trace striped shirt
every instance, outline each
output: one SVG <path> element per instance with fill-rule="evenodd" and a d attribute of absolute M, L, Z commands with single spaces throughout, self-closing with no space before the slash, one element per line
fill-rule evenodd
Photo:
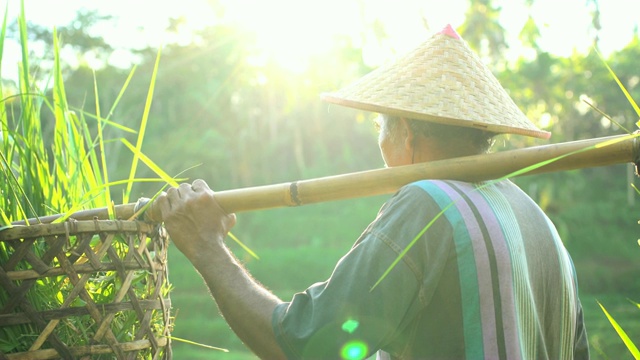
<path fill-rule="evenodd" d="M 295 295 L 291 301 L 276 307 L 273 318 L 274 330 L 279 343 L 290 358 L 361 359 L 377 351 L 380 359 L 558 359 L 589 358 L 588 347 L 573 264 L 552 223 L 529 197 L 510 181 L 475 184 L 452 181 L 420 181 L 404 187 L 382 207 L 377 217 L 363 233 L 351 250 L 340 260 L 329 279 Z"/>

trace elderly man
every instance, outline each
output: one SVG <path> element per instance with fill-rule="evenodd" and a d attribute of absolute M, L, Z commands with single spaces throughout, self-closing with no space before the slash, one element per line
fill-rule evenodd
<path fill-rule="evenodd" d="M 168 191 L 155 201 L 173 242 L 184 253 L 204 279 L 226 321 L 248 347 L 263 359 L 362 359 L 376 352 L 381 359 L 557 359 L 588 358 L 589 352 L 573 264 L 551 221 L 526 194 L 508 180 L 478 183 L 426 179 L 404 186 L 385 204 L 348 253 L 339 261 L 328 281 L 314 284 L 285 303 L 256 282 L 225 246 L 224 239 L 236 221 L 234 214 L 226 214 L 215 201 L 213 191 L 201 179 Z M 497 134 L 513 134 L 547 138 L 550 134 L 538 129 L 524 116 L 485 66 L 450 26 L 398 61 L 378 69 L 337 93 L 324 95 L 325 101 L 379 113 L 379 148 L 388 167 L 485 153 Z"/>

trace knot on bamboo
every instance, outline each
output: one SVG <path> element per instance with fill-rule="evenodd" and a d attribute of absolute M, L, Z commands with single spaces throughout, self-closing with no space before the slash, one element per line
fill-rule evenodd
<path fill-rule="evenodd" d="M 638 140 L 638 136 L 640 136 L 640 130 L 637 130 L 632 133 L 636 136 L 633 139 L 633 153 L 634 155 L 633 162 L 635 166 L 635 175 L 640 177 L 639 169 L 640 163 L 640 141 Z"/>

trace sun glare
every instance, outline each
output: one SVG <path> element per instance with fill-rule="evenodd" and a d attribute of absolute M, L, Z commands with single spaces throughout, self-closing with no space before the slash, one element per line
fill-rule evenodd
<path fill-rule="evenodd" d="M 405 52 L 427 37 L 430 32 L 438 29 L 449 23 L 461 23 L 463 19 L 463 6 L 466 0 L 453 0 L 446 3 L 438 2 L 423 3 L 416 1 L 391 2 L 382 0 L 371 0 L 363 4 L 356 1 L 330 0 L 315 2 L 291 0 L 255 1 L 241 2 L 229 0 L 223 0 L 222 4 L 225 9 L 225 17 L 239 26 L 256 34 L 258 45 L 267 57 L 283 67 L 295 72 L 305 71 L 310 57 L 324 53 L 329 50 L 336 35 L 348 37 L 355 45 L 363 47 L 366 64 L 376 66 L 397 54 Z M 377 24 L 385 24 L 377 29 L 386 40 L 380 41 L 364 29 L 376 28 Z M 425 25 L 425 18 L 434 28 L 429 30 Z"/>
<path fill-rule="evenodd" d="M 265 56 L 274 61 L 283 67 L 294 72 L 301 72 L 305 70 L 311 57 L 327 51 L 331 45 L 332 36 L 338 31 L 344 31 L 344 26 L 346 19 L 341 19 L 343 14 L 334 12 L 325 2 L 310 2 L 290 0 L 276 0 L 272 1 L 251 1 L 249 10 L 246 2 L 229 1 L 224 4 L 226 17 L 242 28 L 255 34 L 259 48 Z"/>
<path fill-rule="evenodd" d="M 130 0 L 114 0 L 106 2 L 91 2 L 84 0 L 67 0 L 64 5 L 46 0 L 30 0 L 25 3 L 29 20 L 50 27 L 67 25 L 75 16 L 77 11 L 85 7 L 115 16 L 116 24 L 98 24 L 94 30 L 117 50 L 146 47 L 156 47 L 170 43 L 187 43 L 194 40 L 192 31 L 223 21 L 254 33 L 264 57 L 295 73 L 301 73 L 307 69 L 310 57 L 329 51 L 337 35 L 348 37 L 354 45 L 362 48 L 365 63 L 373 68 L 409 50 L 449 23 L 456 28 L 464 22 L 469 0 L 432 1 L 428 0 L 369 0 L 365 1 L 325 0 L 321 2 L 304 0 L 217 0 L 218 10 L 222 9 L 224 17 L 220 19 L 207 0 L 185 0 L 180 3 L 169 1 L 158 1 L 153 4 L 153 14 L 149 13 L 149 8 L 132 6 Z M 494 4 L 502 9 L 500 22 L 507 31 L 511 52 L 519 56 L 524 52 L 517 36 L 529 14 L 533 15 L 541 29 L 540 45 L 546 50 L 556 54 L 566 55 L 574 50 L 583 51 L 590 46 L 594 35 L 591 25 L 591 9 L 580 3 L 562 4 L 553 0 L 535 1 L 529 9 L 524 1 L 495 0 Z M 610 0 L 600 4 L 602 31 L 599 35 L 601 49 L 605 54 L 627 43 L 639 21 L 630 15 L 637 12 L 622 0 Z M 167 32 L 168 18 L 184 17 L 177 34 Z M 13 1 L 5 0 L 9 6 L 10 17 L 15 17 L 20 9 Z"/>

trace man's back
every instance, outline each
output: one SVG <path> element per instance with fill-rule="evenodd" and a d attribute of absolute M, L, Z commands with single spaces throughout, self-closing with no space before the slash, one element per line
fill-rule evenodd
<path fill-rule="evenodd" d="M 380 358 L 417 359 L 562 359 L 589 356 L 572 264 L 552 224 L 532 200 L 509 181 L 480 185 L 451 181 L 420 181 L 404 187 L 382 207 L 376 219 L 368 226 L 350 251 L 340 260 L 329 279 L 295 295 L 291 301 L 277 306 L 273 318 L 273 327 L 278 342 L 289 358 L 338 358 L 351 349 L 368 353 L 380 349 Z"/>
<path fill-rule="evenodd" d="M 413 246 L 408 254 L 424 274 L 419 296 L 422 300 L 415 310 L 415 320 L 405 328 L 402 338 L 407 347 L 392 351 L 402 358 L 533 359 L 569 359 L 576 355 L 589 357 L 573 265 L 553 225 L 536 204 L 516 186 L 507 181 L 477 185 L 453 181 L 422 181 L 409 185 L 414 189 L 406 189 L 413 204 L 423 202 L 424 214 L 418 210 L 411 211 L 418 217 L 427 216 L 425 224 L 435 217 L 439 217 Z"/>

